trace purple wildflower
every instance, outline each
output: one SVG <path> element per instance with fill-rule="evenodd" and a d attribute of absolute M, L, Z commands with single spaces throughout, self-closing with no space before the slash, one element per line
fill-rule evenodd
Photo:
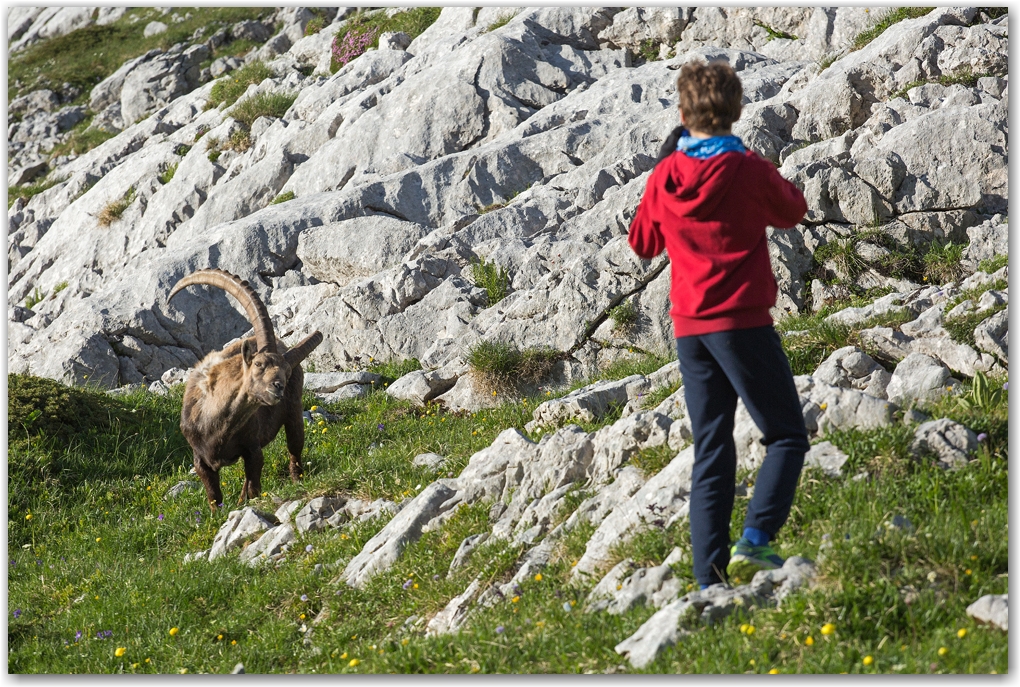
<path fill-rule="evenodd" d="M 19 618 L 22 613 L 21 609 L 19 608 L 20 609 L 15 609 L 13 613 L 14 618 Z"/>
<path fill-rule="evenodd" d="M 405 590 L 409 589 L 413 583 L 413 579 L 407 579 L 404 584 L 403 582 L 402 588 Z"/>
<path fill-rule="evenodd" d="M 495 627 L 495 632 L 498 634 L 502 634 L 505 630 L 504 626 L 499 626 Z"/>
<path fill-rule="evenodd" d="M 1008 391 L 1008 381 L 1004 383 L 1002 388 L 1004 391 Z"/>
<path fill-rule="evenodd" d="M 37 559 L 36 561 L 36 565 L 42 565 L 42 561 L 41 559 Z"/>
<path fill-rule="evenodd" d="M 157 518 L 159 521 L 163 521 L 164 519 L 164 515 L 161 513 L 160 513 Z"/>
<path fill-rule="evenodd" d="M 305 550 L 307 553 L 311 553 L 314 549 L 313 545 L 310 544 L 306 546 Z"/>
<path fill-rule="evenodd" d="M 341 41 L 334 37 L 331 50 L 333 58 L 338 68 L 342 67 L 351 61 L 363 54 L 375 39 L 378 29 L 368 28 L 359 31 L 358 27 L 354 27 L 346 33 Z"/>
<path fill-rule="evenodd" d="M 983 433 L 981 433 L 977 435 L 977 439 L 980 443 L 981 442 L 985 441 L 987 438 L 987 434 L 982 432 Z"/>
<path fill-rule="evenodd" d="M 300 599 L 302 602 L 306 602 L 308 601 L 308 597 L 306 594 L 302 594 L 300 598 Z"/>
<path fill-rule="evenodd" d="M 82 636 L 82 632 L 80 630 L 76 632 L 75 639 L 76 642 L 80 640 Z"/>
<path fill-rule="evenodd" d="M 377 428 L 379 431 L 383 431 L 385 427 L 383 423 L 379 423 L 377 426 Z"/>
<path fill-rule="evenodd" d="M 11 560 L 10 563 L 11 566 L 16 566 L 17 564 L 17 562 L 13 560 Z"/>

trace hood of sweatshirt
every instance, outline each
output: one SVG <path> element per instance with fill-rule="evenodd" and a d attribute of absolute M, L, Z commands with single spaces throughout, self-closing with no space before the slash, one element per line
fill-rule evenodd
<path fill-rule="evenodd" d="M 675 152 L 658 164 L 666 166 L 667 177 L 664 184 L 666 195 L 663 200 L 676 215 L 689 217 L 699 220 L 704 220 L 711 216 L 726 193 L 734 182 L 742 165 L 751 151 L 743 153 L 733 151 L 716 155 L 706 159 L 700 159 L 688 156 L 681 152 Z"/>

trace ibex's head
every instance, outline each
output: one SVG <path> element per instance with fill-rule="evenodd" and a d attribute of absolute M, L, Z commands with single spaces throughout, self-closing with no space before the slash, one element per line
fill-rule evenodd
<path fill-rule="evenodd" d="M 275 405 L 282 400 L 292 370 L 300 364 L 323 339 L 321 332 L 314 332 L 293 348 L 282 354 L 279 353 L 271 321 L 265 306 L 250 285 L 236 276 L 218 269 L 198 270 L 183 278 L 173 287 L 168 300 L 185 287 L 194 284 L 205 284 L 219 287 L 236 298 L 244 308 L 254 328 L 255 339 L 245 339 L 242 345 L 242 358 L 249 395 L 264 405 Z"/>

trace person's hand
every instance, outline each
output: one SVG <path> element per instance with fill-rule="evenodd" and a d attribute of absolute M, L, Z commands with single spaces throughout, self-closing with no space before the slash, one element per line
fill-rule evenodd
<path fill-rule="evenodd" d="M 656 163 L 660 162 L 674 152 L 679 141 L 684 132 L 684 126 L 679 126 L 674 129 L 663 143 L 659 151 Z"/>

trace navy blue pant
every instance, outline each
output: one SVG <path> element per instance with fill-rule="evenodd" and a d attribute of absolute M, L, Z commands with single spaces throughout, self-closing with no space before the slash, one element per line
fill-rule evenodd
<path fill-rule="evenodd" d="M 689 517 L 692 543 L 694 572 L 699 583 L 705 585 L 723 581 L 729 560 L 730 522 L 734 499 L 736 468 L 736 454 L 733 436 L 734 418 L 738 397 L 742 400 L 762 435 L 767 454 L 759 469 L 744 526 L 760 529 L 774 537 L 788 517 L 809 443 L 799 400 L 788 360 L 772 325 L 677 338 L 676 343 L 686 400 L 694 437 L 695 459 Z"/>

